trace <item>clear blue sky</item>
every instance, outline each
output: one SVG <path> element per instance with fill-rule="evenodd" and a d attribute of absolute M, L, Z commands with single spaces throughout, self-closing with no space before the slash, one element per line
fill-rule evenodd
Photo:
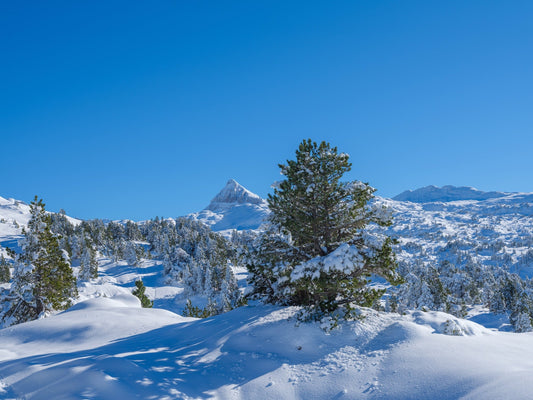
<path fill-rule="evenodd" d="M 352 156 L 353 170 L 347 178 L 367 181 L 378 189 L 377 195 L 390 196 L 425 185 L 469 185 L 485 190 L 532 191 L 533 111 L 533 1 L 222 1 L 2 1 L 0 7 L 0 196 L 30 201 L 37 193 L 54 212 L 63 207 L 69 215 L 83 218 L 144 219 L 156 216 L 178 216 L 202 209 L 231 177 L 263 197 L 279 177 L 277 164 L 291 158 L 301 139 L 327 140 Z"/>

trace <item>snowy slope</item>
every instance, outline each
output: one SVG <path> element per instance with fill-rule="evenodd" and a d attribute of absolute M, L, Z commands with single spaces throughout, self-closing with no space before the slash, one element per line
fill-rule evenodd
<path fill-rule="evenodd" d="M 83 398 L 106 399 L 138 398 L 179 399 L 213 398 L 218 399 L 475 399 L 528 398 L 533 391 L 533 381 L 528 379 L 533 363 L 533 334 L 509 334 L 490 331 L 472 322 L 460 320 L 446 314 L 433 312 L 414 312 L 404 316 L 369 311 L 366 320 L 342 324 L 342 328 L 326 335 L 316 323 L 295 325 L 291 318 L 295 309 L 264 306 L 248 306 L 205 320 L 183 318 L 158 309 L 141 309 L 135 299 L 123 296 L 118 299 L 95 299 L 81 304 L 62 314 L 0 331 L 0 398 L 75 399 Z"/>
<path fill-rule="evenodd" d="M 13 199 L 6 199 L 0 196 L 0 244 L 4 241 L 12 242 L 14 238 L 18 237 L 22 233 L 22 228 L 26 226 L 30 218 L 30 206 L 22 201 Z M 70 222 L 75 225 L 79 224 L 81 221 L 72 217 L 66 216 L 69 221 Z"/>
<path fill-rule="evenodd" d="M 23 202 L 13 199 L 6 199 L 0 196 L 0 240 L 21 234 L 21 228 L 28 223 L 30 216 L 30 210 L 29 206 Z"/>
<path fill-rule="evenodd" d="M 413 191 L 407 190 L 396 196 L 392 199 L 399 201 L 406 201 L 418 203 L 433 202 L 445 202 L 461 200 L 486 200 L 505 196 L 511 193 L 497 192 L 484 192 L 472 187 L 459 187 L 448 185 L 441 187 L 430 185 Z"/>
<path fill-rule="evenodd" d="M 480 200 L 469 200 L 442 202 L 413 203 L 380 198 L 375 199 L 393 210 L 394 223 L 386 232 L 399 239 L 401 244 L 399 259 L 408 262 L 422 260 L 439 263 L 445 260 L 458 265 L 470 260 L 485 265 L 497 266 L 519 274 L 523 277 L 533 277 L 533 193 L 512 193 L 504 196 Z"/>
<path fill-rule="evenodd" d="M 204 210 L 190 215 L 191 218 L 209 225 L 215 231 L 221 231 L 230 229 L 245 230 L 253 230 L 258 228 L 262 224 L 269 213 L 267 202 L 257 195 L 249 191 L 232 179 L 227 182 L 225 187 L 216 195 L 208 206 Z"/>

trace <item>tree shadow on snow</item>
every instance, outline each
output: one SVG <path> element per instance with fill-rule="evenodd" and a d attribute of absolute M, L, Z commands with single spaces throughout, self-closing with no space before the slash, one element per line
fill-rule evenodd
<path fill-rule="evenodd" d="M 0 363 L 0 376 L 11 386 L 7 390 L 20 396 L 31 395 L 33 399 L 86 398 L 112 399 L 121 398 L 181 398 L 185 397 L 208 398 L 210 393 L 224 386 L 237 387 L 275 370 L 287 364 L 311 363 L 348 344 L 338 340 L 329 340 L 327 335 L 314 324 L 296 326 L 293 320 L 287 321 L 269 317 L 278 309 L 274 307 L 243 307 L 229 313 L 211 318 L 178 323 L 119 340 L 97 348 L 75 352 L 38 355 Z"/>

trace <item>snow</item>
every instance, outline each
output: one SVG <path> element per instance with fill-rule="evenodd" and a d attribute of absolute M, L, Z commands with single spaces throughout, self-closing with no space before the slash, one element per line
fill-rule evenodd
<path fill-rule="evenodd" d="M 499 192 L 484 192 L 472 187 L 459 187 L 448 185 L 441 187 L 430 185 L 413 191 L 407 190 L 396 196 L 392 199 L 399 201 L 406 201 L 418 203 L 435 202 L 445 202 L 463 200 L 485 200 L 502 197 L 510 194 L 511 193 Z"/>
<path fill-rule="evenodd" d="M 291 279 L 296 280 L 303 278 L 318 279 L 321 272 L 330 273 L 338 271 L 348 275 L 354 270 L 363 268 L 365 260 L 358 250 L 357 246 L 345 243 L 326 256 L 319 256 L 312 259 L 295 267 L 291 275 Z"/>
<path fill-rule="evenodd" d="M 131 295 L 131 291 L 135 286 L 135 281 L 141 278 L 146 288 L 146 294 L 150 299 L 154 301 L 154 306 L 174 312 L 181 312 L 185 303 L 185 298 L 180 301 L 176 301 L 176 296 L 182 293 L 184 289 L 182 286 L 167 286 L 164 282 L 162 261 L 154 260 L 142 260 L 137 267 L 129 265 L 124 261 L 112 262 L 110 259 L 104 258 L 99 259 L 98 279 L 94 279 L 89 282 L 83 282 L 78 289 L 79 293 L 79 297 L 76 301 L 81 302 L 90 299 L 103 297 L 108 298 L 113 298 L 117 296 Z"/>
<path fill-rule="evenodd" d="M 234 180 L 230 179 L 225 186 L 213 199 L 207 208 L 207 210 L 216 211 L 225 210 L 228 205 L 231 206 L 237 204 L 253 204 L 262 205 L 265 201 L 255 194 L 251 192 Z"/>
<path fill-rule="evenodd" d="M 474 261 L 482 265 L 497 266 L 518 274 L 523 278 L 533 277 L 533 258 L 529 253 L 533 244 L 533 193 L 513 193 L 504 196 L 485 200 L 468 200 L 445 202 L 415 203 L 406 201 L 399 201 L 376 197 L 375 201 L 391 210 L 394 216 L 393 225 L 385 229 L 385 233 L 399 239 L 401 246 L 398 256 L 399 260 L 409 263 L 419 259 L 437 264 L 447 259 L 454 264 L 459 263 L 459 259 L 469 257 Z"/>
<path fill-rule="evenodd" d="M 21 234 L 21 227 L 26 225 L 29 220 L 29 206 L 23 202 L 13 199 L 6 199 L 0 196 L 0 243 L 6 238 Z"/>
<path fill-rule="evenodd" d="M 87 300 L 58 315 L 0 330 L 0 394 L 3 398 L 64 399 L 84 398 L 113 399 L 130 397 L 180 399 L 208 398 L 233 399 L 376 399 L 383 398 L 406 399 L 509 398 L 527 398 L 533 389 L 533 383 L 527 376 L 533 366 L 533 334 L 516 334 L 495 332 L 469 321 L 461 320 L 447 314 L 432 312 L 414 312 L 403 316 L 366 310 L 365 320 L 344 323 L 328 335 L 316 323 L 296 324 L 293 318 L 298 309 L 267 306 L 246 306 L 218 316 L 202 320 L 181 317 L 164 310 L 140 308 L 137 300 L 131 296 Z M 463 329 L 463 336 L 445 335 L 445 326 L 452 321 Z"/>
<path fill-rule="evenodd" d="M 16 247 L 16 242 L 22 233 L 22 228 L 26 226 L 30 218 L 30 206 L 22 201 L 13 199 L 6 199 L 0 196 L 0 245 L 12 247 Z M 81 221 L 72 217 L 66 216 L 70 223 L 77 226 Z"/>
<path fill-rule="evenodd" d="M 251 192 L 231 178 L 221 191 L 216 195 L 208 206 L 203 210 L 197 213 L 190 214 L 189 217 L 201 222 L 209 226 L 215 231 L 234 230 L 251 230 L 258 229 L 268 215 L 269 214 L 268 203 L 257 195 Z"/>

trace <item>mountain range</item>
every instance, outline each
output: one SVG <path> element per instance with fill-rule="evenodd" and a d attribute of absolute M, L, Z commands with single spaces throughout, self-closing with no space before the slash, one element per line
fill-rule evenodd
<path fill-rule="evenodd" d="M 432 263 L 437 265 L 444 261 L 456 263 L 458 258 L 468 254 L 469 259 L 483 265 L 499 266 L 524 278 L 533 278 L 533 197 L 533 193 L 485 192 L 469 187 L 443 186 L 445 187 L 428 186 L 412 191 L 406 191 L 391 199 L 377 197 L 373 200 L 392 210 L 394 221 L 393 225 L 385 229 L 385 233 L 398 239 L 400 245 L 397 251 L 399 260 L 410 263 L 416 260 Z M 231 179 L 206 209 L 189 217 L 207 224 L 215 231 L 228 232 L 233 229 L 242 230 L 258 229 L 269 213 L 267 202 L 249 191 L 235 181 Z"/>

